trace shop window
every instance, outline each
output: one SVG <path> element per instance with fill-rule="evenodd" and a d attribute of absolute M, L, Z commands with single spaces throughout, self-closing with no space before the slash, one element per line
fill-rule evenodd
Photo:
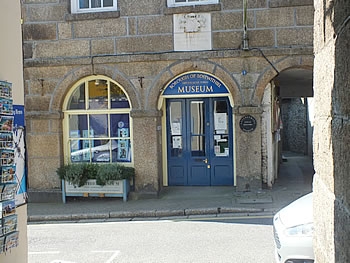
<path fill-rule="evenodd" d="M 81 13 L 98 12 L 113 11 L 117 10 L 117 0 L 71 0 L 71 9 L 72 13 Z"/>
<path fill-rule="evenodd" d="M 192 5 L 190 6 L 197 5 L 214 4 L 220 3 L 219 2 L 219 0 L 168 0 L 167 3 L 168 3 L 168 7 L 185 6 L 187 6 Z"/>
<path fill-rule="evenodd" d="M 128 97 L 122 88 L 111 80 L 102 77 L 90 78 L 81 81 L 75 85 L 69 94 L 66 100 L 64 114 L 65 115 L 64 122 L 66 133 L 64 137 L 67 146 L 65 150 L 70 162 L 84 162 L 103 163 L 118 162 L 131 163 L 132 161 L 130 105 Z"/>

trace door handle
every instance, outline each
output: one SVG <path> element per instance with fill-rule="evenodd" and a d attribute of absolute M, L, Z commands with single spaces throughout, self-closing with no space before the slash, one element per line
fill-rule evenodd
<path fill-rule="evenodd" d="M 207 164 L 208 163 L 208 159 L 207 158 L 202 161 Z"/>

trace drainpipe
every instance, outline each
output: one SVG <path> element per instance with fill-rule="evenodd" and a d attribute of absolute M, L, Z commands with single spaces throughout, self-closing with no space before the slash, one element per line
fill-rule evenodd
<path fill-rule="evenodd" d="M 249 49 L 248 37 L 247 32 L 247 1 L 249 0 L 243 0 L 243 38 L 242 49 L 246 51 L 250 50 Z"/>

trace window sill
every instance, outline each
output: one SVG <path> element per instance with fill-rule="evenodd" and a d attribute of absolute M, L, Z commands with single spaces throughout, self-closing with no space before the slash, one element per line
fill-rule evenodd
<path fill-rule="evenodd" d="M 193 5 L 189 6 L 169 7 L 165 7 L 163 11 L 165 15 L 170 15 L 182 13 L 195 13 L 202 12 L 221 11 L 221 8 L 222 10 L 221 4 L 210 4 L 206 5 Z"/>
<path fill-rule="evenodd" d="M 73 14 L 66 14 L 65 19 L 67 21 L 74 21 L 89 20 L 100 19 L 119 18 L 120 16 L 120 12 L 119 10 L 117 11 L 98 12 L 85 13 Z"/>
<path fill-rule="evenodd" d="M 285 7 L 302 6 L 309 5 L 313 5 L 313 0 L 270 0 L 269 7 L 272 8 Z"/>

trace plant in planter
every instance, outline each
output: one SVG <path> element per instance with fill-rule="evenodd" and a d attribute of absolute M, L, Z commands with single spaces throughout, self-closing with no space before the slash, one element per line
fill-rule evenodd
<path fill-rule="evenodd" d="M 80 187 L 86 184 L 89 179 L 96 179 L 96 184 L 103 186 L 110 180 L 117 180 L 130 179 L 134 177 L 135 171 L 133 167 L 127 167 L 123 165 L 115 163 L 111 164 L 104 164 L 100 165 L 93 163 L 70 163 L 72 164 L 67 164 L 60 167 L 56 171 L 61 180 L 64 180 L 76 186 Z"/>
<path fill-rule="evenodd" d="M 131 179 L 134 175 L 134 168 L 132 167 L 127 167 L 123 165 L 115 163 L 114 164 L 100 165 L 97 170 L 96 179 L 96 183 L 99 185 L 106 185 L 107 182 L 112 180 L 116 180 Z"/>

